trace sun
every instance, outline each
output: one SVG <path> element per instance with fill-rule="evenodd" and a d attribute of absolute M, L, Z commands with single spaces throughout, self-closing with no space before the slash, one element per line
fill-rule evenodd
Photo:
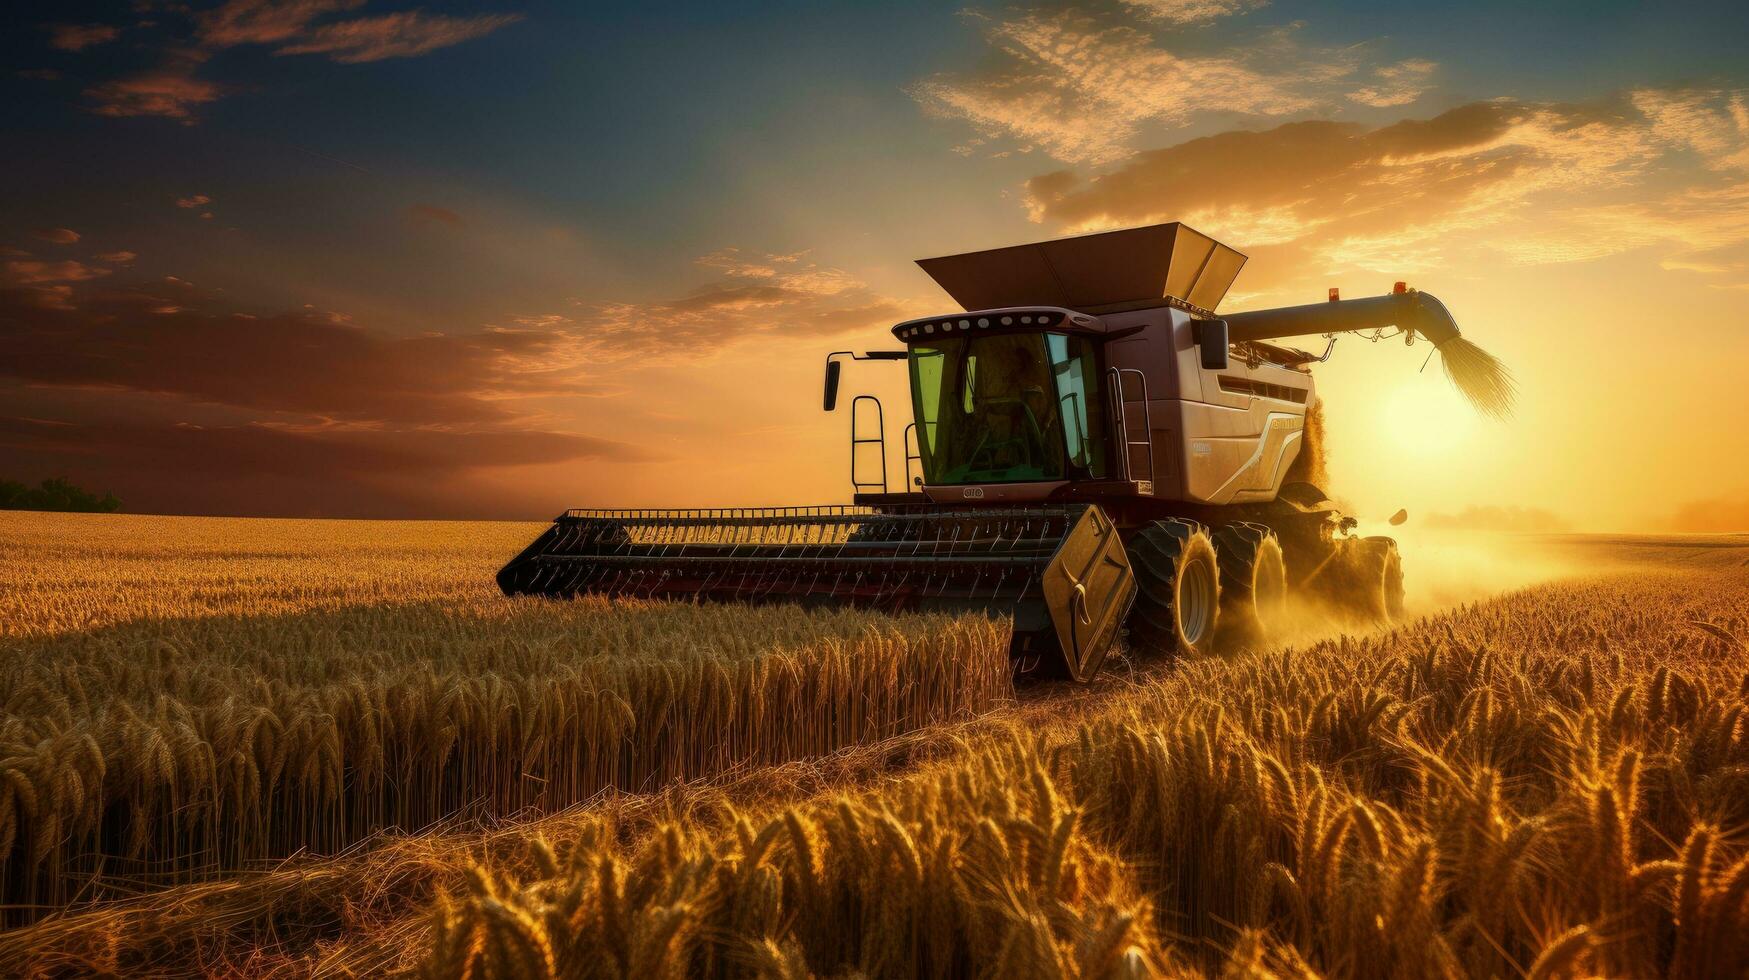
<path fill-rule="evenodd" d="M 1381 401 L 1376 421 L 1380 444 L 1400 458 L 1431 460 L 1457 456 L 1469 447 L 1476 425 L 1475 412 L 1451 385 L 1430 372 L 1397 381 Z"/>

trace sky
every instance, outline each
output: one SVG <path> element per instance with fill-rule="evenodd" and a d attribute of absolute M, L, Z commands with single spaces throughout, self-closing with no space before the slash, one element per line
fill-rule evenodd
<path fill-rule="evenodd" d="M 1316 373 L 1329 427 L 1331 492 L 1365 518 L 1404 509 L 1440 523 L 1583 529 L 1749 530 L 1749 447 L 1742 396 L 1749 345 L 1749 5 L 1308 3 L 1279 0 L 1095 0 L 1005 5 L 855 2 L 410 4 L 389 0 L 9 4 L 0 58 L 0 479 L 64 475 L 139 512 L 379 517 L 546 517 L 567 506 L 749 506 L 847 501 L 850 417 L 818 405 L 826 353 L 890 347 L 893 322 L 956 308 L 912 262 L 914 258 L 1179 219 L 1250 255 L 1223 312 L 1375 294 L 1401 279 L 1444 299 L 1467 336 L 1509 364 L 1521 390 L 1516 416 L 1504 424 L 1475 416 L 1419 348 L 1346 337 Z M 899 364 L 852 364 L 845 389 L 881 395 L 898 488 L 898 437 L 910 415 Z"/>

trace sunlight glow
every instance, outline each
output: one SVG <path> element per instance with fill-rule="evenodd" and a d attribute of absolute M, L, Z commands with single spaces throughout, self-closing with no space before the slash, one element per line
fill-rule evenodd
<path fill-rule="evenodd" d="M 1382 394 L 1380 411 L 1373 419 L 1376 435 L 1375 444 L 1385 447 L 1397 458 L 1422 462 L 1444 461 L 1448 463 L 1471 448 L 1478 421 L 1475 412 L 1454 389 L 1431 371 L 1393 380 L 1391 388 Z"/>

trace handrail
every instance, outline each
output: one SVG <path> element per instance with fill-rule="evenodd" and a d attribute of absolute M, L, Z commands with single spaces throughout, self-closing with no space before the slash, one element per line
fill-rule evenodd
<path fill-rule="evenodd" d="M 1117 429 L 1123 449 L 1122 455 L 1124 479 L 1131 482 L 1146 483 L 1148 493 L 1153 493 L 1155 466 L 1152 444 L 1151 408 L 1149 402 L 1146 377 L 1141 370 L 1133 368 L 1119 368 L 1114 366 L 1107 370 L 1112 383 L 1112 396 Z M 1133 374 L 1139 379 L 1141 386 L 1141 400 L 1144 416 L 1144 440 L 1131 440 L 1124 397 L 1123 378 L 1125 374 Z M 1147 461 L 1147 480 L 1136 480 L 1131 458 L 1131 450 L 1137 446 L 1144 447 Z"/>
<path fill-rule="evenodd" d="M 909 491 L 922 482 L 920 440 L 917 423 L 913 420 L 902 433 L 902 441 L 905 452 L 905 490 Z M 914 459 L 918 464 L 918 476 L 914 482 L 912 477 L 911 464 Z M 910 451 L 914 441 L 918 444 L 918 450 L 915 454 Z"/>
<path fill-rule="evenodd" d="M 851 405 L 851 474 L 854 492 L 863 492 L 864 488 L 878 488 L 881 493 L 888 493 L 888 477 L 884 438 L 884 411 L 878 397 L 866 394 L 854 396 Z M 880 480 L 878 484 L 871 481 L 859 481 L 858 476 L 858 456 L 857 447 L 863 444 L 877 444 L 880 448 Z M 859 419 L 858 404 L 865 401 L 873 402 L 876 410 L 876 435 L 872 437 L 858 437 Z"/>

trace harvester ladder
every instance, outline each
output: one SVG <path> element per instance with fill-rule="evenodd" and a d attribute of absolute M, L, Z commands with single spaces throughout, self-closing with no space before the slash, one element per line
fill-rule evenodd
<path fill-rule="evenodd" d="M 1112 395 L 1117 428 L 1123 448 L 1122 458 L 1124 480 L 1147 484 L 1147 492 L 1153 493 L 1154 475 L 1155 471 L 1151 437 L 1151 411 L 1145 374 L 1140 369 L 1111 367 L 1107 370 L 1112 382 Z M 1124 375 L 1135 375 L 1140 385 L 1140 399 L 1143 410 L 1143 440 L 1133 440 L 1130 436 L 1124 388 Z M 1132 464 L 1132 449 L 1138 446 L 1144 448 L 1147 464 L 1146 480 L 1138 479 Z"/>
<path fill-rule="evenodd" d="M 881 403 L 876 396 L 864 394 L 853 397 L 851 405 L 851 475 L 855 492 L 878 488 L 878 492 L 884 493 L 888 492 L 888 479 L 884 437 L 884 414 Z M 859 447 L 868 444 L 878 445 L 879 449 L 879 482 L 859 480 L 858 467 Z M 859 404 L 868 401 L 875 406 L 875 435 L 871 437 L 859 436 L 860 422 Z"/>

